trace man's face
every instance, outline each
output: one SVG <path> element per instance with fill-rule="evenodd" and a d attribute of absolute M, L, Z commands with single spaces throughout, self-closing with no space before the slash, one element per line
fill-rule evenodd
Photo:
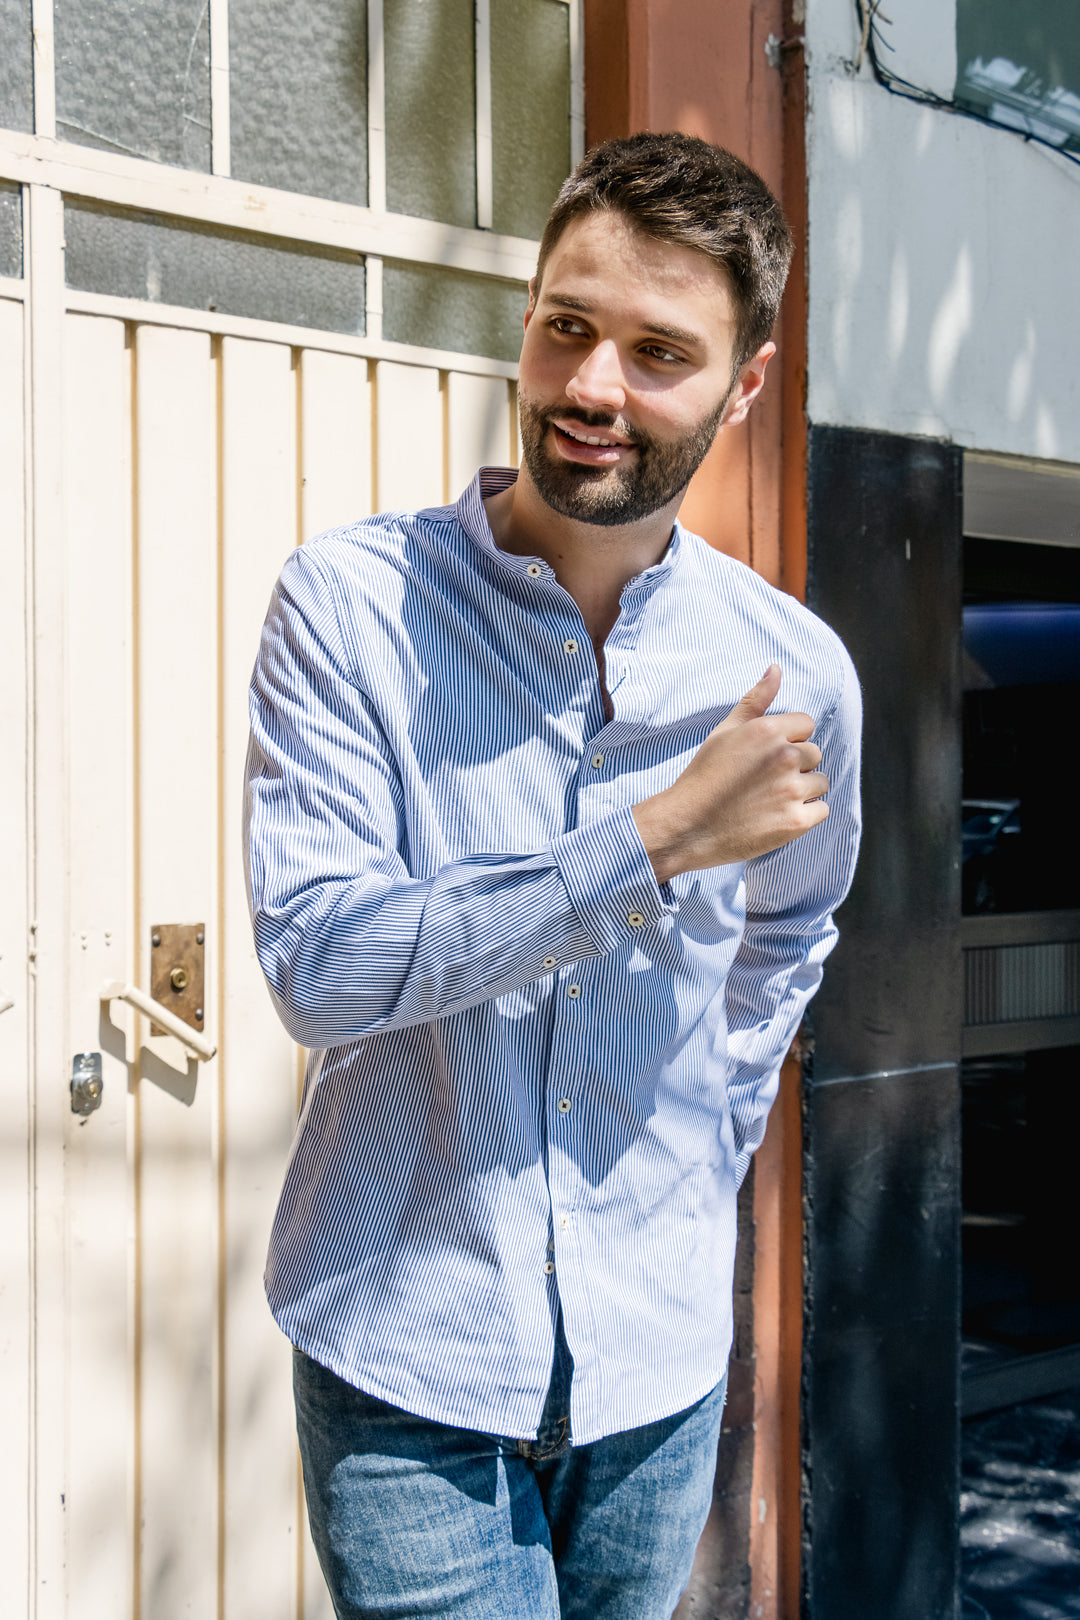
<path fill-rule="evenodd" d="M 553 249 L 527 312 L 519 378 L 522 460 L 543 501 L 563 516 L 602 526 L 639 522 L 679 498 L 722 424 L 741 419 L 759 388 L 772 347 L 770 343 L 732 379 L 736 312 L 725 271 L 698 250 L 655 242 L 639 233 L 622 215 L 602 211 L 572 222 Z"/>

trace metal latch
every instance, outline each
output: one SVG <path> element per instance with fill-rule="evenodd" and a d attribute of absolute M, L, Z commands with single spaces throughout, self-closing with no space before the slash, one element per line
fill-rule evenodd
<path fill-rule="evenodd" d="M 75 1053 L 72 1063 L 72 1076 L 70 1084 L 72 1113 L 86 1118 L 100 1107 L 103 1089 L 102 1068 L 102 1054 L 98 1052 Z"/>
<path fill-rule="evenodd" d="M 151 931 L 151 979 L 150 996 L 190 1027 L 201 1032 L 204 1027 L 204 1006 L 205 927 L 203 923 L 155 925 Z M 153 1035 L 170 1033 L 156 1022 L 150 1027 Z"/>

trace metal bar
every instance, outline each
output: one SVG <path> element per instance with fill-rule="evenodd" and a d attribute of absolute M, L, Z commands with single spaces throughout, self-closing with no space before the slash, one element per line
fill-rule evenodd
<path fill-rule="evenodd" d="M 20 132 L 0 131 L 0 177 L 24 184 L 36 183 L 80 197 L 285 239 L 525 281 L 534 274 L 538 243 L 534 240 L 478 230 L 293 193 L 217 175 L 209 175 L 61 141 L 48 141 Z"/>
<path fill-rule="evenodd" d="M 108 316 L 148 326 L 160 326 L 228 335 L 321 351 L 441 369 L 466 374 L 502 377 L 513 382 L 518 374 L 517 364 L 485 357 L 431 349 L 367 337 L 359 337 L 241 317 L 85 292 L 68 288 L 63 291 L 66 310 Z"/>
<path fill-rule="evenodd" d="M 382 343 L 383 312 L 383 258 L 379 255 L 367 255 L 365 259 L 365 327 L 367 339 L 374 343 Z"/>
<path fill-rule="evenodd" d="M 585 153 L 584 29 L 582 0 L 569 0 L 570 60 L 570 78 L 571 100 L 570 112 L 571 164 L 576 165 Z"/>
<path fill-rule="evenodd" d="M 104 983 L 99 994 L 102 1001 L 121 1000 L 132 1006 L 166 1030 L 199 1058 L 207 1062 L 214 1057 L 217 1051 L 217 1045 L 187 1025 L 170 1010 L 135 986 L 120 980 L 115 980 Z"/>
<path fill-rule="evenodd" d="M 69 1088 L 56 1082 L 71 1062 L 67 1041 L 70 1005 L 70 888 L 67 875 L 72 846 L 69 737 L 68 603 L 60 423 L 64 420 L 63 201 L 56 190 L 38 184 L 24 191 L 27 357 L 26 382 L 28 529 L 31 539 L 27 625 L 31 628 L 27 702 L 32 728 L 27 772 L 31 846 L 28 855 L 32 958 L 27 988 L 32 1035 L 31 1187 L 31 1338 L 28 1363 L 32 1369 L 30 1494 L 32 1521 L 28 1590 L 42 1590 L 66 1564 L 70 1549 L 69 1527 L 53 1506 L 68 1488 L 68 1441 L 66 1403 L 42 1398 L 42 1393 L 69 1376 L 69 1297 L 66 1273 L 68 1172 L 64 1151 L 71 1120 Z"/>
<path fill-rule="evenodd" d="M 1044 1050 L 1080 1044 L 1080 1016 L 1059 1017 L 969 1026 L 962 1030 L 961 1048 L 963 1057 L 987 1056 L 1034 1050 Z"/>
<path fill-rule="evenodd" d="M 491 70 L 491 29 L 490 0 L 475 0 L 475 25 L 474 29 L 476 221 L 478 229 L 493 229 L 493 148 Z"/>
<path fill-rule="evenodd" d="M 1063 1347 L 1030 1355 L 1011 1357 L 1007 1360 L 963 1374 L 961 1378 L 961 1417 L 967 1418 L 1023 1402 L 1064 1392 L 1080 1385 L 1080 1344 Z"/>
<path fill-rule="evenodd" d="M 1022 913 L 999 913 L 964 917 L 961 924 L 961 944 L 966 949 L 1000 946 L 1080 941 L 1080 910 L 1048 910 Z"/>
<path fill-rule="evenodd" d="M 386 131 L 385 108 L 385 58 L 383 0 L 368 0 L 367 11 L 368 52 L 368 207 L 373 213 L 384 214 L 386 209 Z"/>
<path fill-rule="evenodd" d="M 55 61 L 53 0 L 32 0 L 31 15 L 33 46 L 33 73 L 34 125 L 37 136 L 52 141 L 56 133 Z"/>
<path fill-rule="evenodd" d="M 231 172 L 231 143 L 229 57 L 228 0 L 209 0 L 211 138 L 211 168 L 214 175 L 228 177 Z"/>

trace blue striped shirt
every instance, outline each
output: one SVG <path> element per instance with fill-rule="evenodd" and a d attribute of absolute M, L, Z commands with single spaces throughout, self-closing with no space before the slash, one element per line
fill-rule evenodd
<path fill-rule="evenodd" d="M 357 1387 L 422 1417 L 502 1435 L 534 1438 L 548 1385 L 558 1304 L 574 1361 L 570 1424 L 577 1444 L 675 1413 L 704 1395 L 722 1377 L 731 1344 L 737 1189 L 762 1134 L 782 1058 L 836 936 L 831 914 L 849 884 L 858 838 L 859 685 L 839 640 L 805 608 L 677 525 L 664 559 L 627 583 L 605 653 L 613 719 L 606 720 L 596 664 L 581 612 L 546 563 L 496 548 L 481 499 L 515 476 L 486 469 L 454 506 L 375 518 L 314 538 L 288 559 L 270 606 L 253 680 L 246 816 L 250 897 L 258 955 L 284 1025 L 310 1051 L 301 1110 L 271 1241 L 266 1280 L 272 1312 L 293 1343 Z M 777 710 L 811 712 L 832 784 L 828 819 L 784 849 L 744 864 L 682 874 L 658 888 L 630 808 L 667 785 L 772 660 L 784 670 Z"/>

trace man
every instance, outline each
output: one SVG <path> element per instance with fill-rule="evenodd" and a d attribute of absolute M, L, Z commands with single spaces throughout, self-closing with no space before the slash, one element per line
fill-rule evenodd
<path fill-rule="evenodd" d="M 830 914 L 849 884 L 857 840 L 858 683 L 838 640 L 803 608 L 678 526 L 675 513 L 715 433 L 742 421 L 763 384 L 791 243 L 778 206 L 758 177 L 731 155 L 689 137 L 642 135 L 594 149 L 564 186 L 546 229 L 527 313 L 520 368 L 521 472 L 485 470 L 453 507 L 379 517 L 317 538 L 289 559 L 270 608 L 253 684 L 248 816 L 251 901 L 259 956 L 283 1021 L 313 1053 L 266 1272 L 271 1308 L 293 1343 L 298 1422 L 313 1533 L 339 1616 L 667 1617 L 686 1582 L 710 1500 L 731 1333 L 737 1189 L 762 1134 L 782 1058 L 836 935 Z"/>

